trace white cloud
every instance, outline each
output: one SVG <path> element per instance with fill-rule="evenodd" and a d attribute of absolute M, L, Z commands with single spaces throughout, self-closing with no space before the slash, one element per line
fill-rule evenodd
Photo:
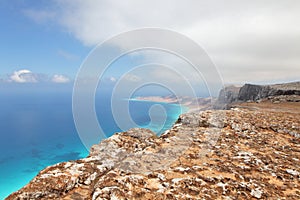
<path fill-rule="evenodd" d="M 238 0 L 219 1 L 215 0 L 193 0 L 179 1 L 167 0 L 163 1 L 157 0 L 148 1 L 138 0 L 119 1 L 115 0 L 69 0 L 61 1 L 55 0 L 55 8 L 41 11 L 30 11 L 28 15 L 34 19 L 42 19 L 53 20 L 85 45 L 93 46 L 118 33 L 142 27 L 161 27 L 175 30 L 188 36 L 204 47 L 218 66 L 225 82 L 261 81 L 269 78 L 276 79 L 287 79 L 298 78 L 300 61 L 299 53 L 300 49 L 300 26 L 299 22 L 300 16 L 300 0 L 267 0 L 263 1 L 259 0 L 246 1 Z"/>
<path fill-rule="evenodd" d="M 123 78 L 128 81 L 133 82 L 137 82 L 141 81 L 141 77 L 140 77 L 137 75 L 132 74 L 128 73 L 130 74 L 126 74 Z"/>
<path fill-rule="evenodd" d="M 9 75 L 7 79 L 3 79 L 2 83 L 3 82 L 20 83 L 44 83 L 48 82 L 61 83 L 67 83 L 71 81 L 69 78 L 63 75 L 56 74 L 50 78 L 48 75 L 40 73 L 35 73 L 27 69 L 24 69 L 15 71 L 10 75 Z"/>
<path fill-rule="evenodd" d="M 114 77 L 111 77 L 108 79 L 112 82 L 116 82 L 118 80 Z"/>
<path fill-rule="evenodd" d="M 70 82 L 70 79 L 67 77 L 63 75 L 57 75 L 57 74 L 53 76 L 51 80 L 52 82 L 57 83 L 66 83 Z"/>
<path fill-rule="evenodd" d="M 12 75 L 11 74 L 8 81 L 10 82 L 25 83 L 33 83 L 38 82 L 37 77 L 36 75 L 29 70 L 25 69 L 17 71 L 14 71 Z"/>
<path fill-rule="evenodd" d="M 54 11 L 38 10 L 34 10 L 28 9 L 23 11 L 25 15 L 32 19 L 33 20 L 38 23 L 48 22 L 50 20 L 54 19 L 56 17 L 56 13 Z"/>
<path fill-rule="evenodd" d="M 64 50 L 60 50 L 62 49 L 58 50 L 57 54 L 58 52 L 58 56 L 59 55 L 67 60 L 74 61 L 72 60 L 77 60 L 79 57 L 75 55 Z"/>

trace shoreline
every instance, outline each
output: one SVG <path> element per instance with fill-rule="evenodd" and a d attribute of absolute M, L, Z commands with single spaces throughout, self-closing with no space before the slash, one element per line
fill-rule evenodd
<path fill-rule="evenodd" d="M 148 96 L 143 97 L 136 97 L 129 99 L 125 99 L 129 101 L 146 102 L 156 102 L 162 104 L 170 104 L 179 105 L 183 108 L 182 114 L 186 113 L 190 113 L 208 110 L 213 109 L 215 98 L 211 97 L 199 97 L 195 98 L 187 97 L 186 96 L 177 98 L 166 96 L 168 97 L 158 96 Z"/>
<path fill-rule="evenodd" d="M 254 110 L 242 108 L 237 108 L 229 110 L 216 110 L 206 111 L 200 114 L 188 114 L 181 116 L 185 123 L 176 124 L 166 133 L 157 137 L 147 130 L 143 129 L 132 129 L 128 131 L 115 134 L 96 145 L 91 149 L 88 157 L 75 161 L 66 162 L 51 166 L 43 170 L 28 184 L 21 189 L 11 194 L 7 199 L 48 197 L 69 198 L 75 196 L 82 197 L 110 198 L 119 195 L 129 197 L 139 197 L 141 189 L 151 185 L 156 191 L 160 189 L 153 182 L 161 184 L 166 183 L 174 187 L 179 187 L 182 192 L 180 197 L 185 197 L 186 193 L 194 189 L 193 185 L 186 185 L 186 181 L 191 182 L 199 178 L 199 173 L 203 173 L 200 178 L 205 184 L 205 190 L 190 194 L 195 198 L 205 196 L 209 190 L 212 199 L 223 194 L 223 190 L 215 190 L 220 187 L 219 181 L 228 181 L 227 187 L 234 191 L 237 185 L 244 186 L 244 182 L 236 178 L 235 174 L 244 177 L 250 176 L 261 192 L 260 196 L 264 195 L 270 197 L 299 197 L 298 193 L 291 196 L 289 188 L 280 188 L 279 194 L 264 177 L 270 177 L 273 173 L 290 178 L 279 180 L 281 185 L 293 183 L 299 172 L 296 164 L 299 159 L 297 154 L 281 146 L 288 145 L 292 148 L 299 149 L 295 142 L 299 141 L 299 137 L 296 133 L 300 118 L 295 117 L 295 113 L 278 111 L 268 111 L 263 106 L 261 110 Z M 215 130 L 215 126 L 209 126 L 211 116 L 225 115 L 228 125 L 218 127 L 222 130 L 217 142 L 207 156 L 212 159 L 208 165 L 203 163 L 202 156 L 194 156 L 199 154 L 207 145 L 199 145 L 199 141 L 207 141 L 206 133 Z M 164 156 L 177 155 L 178 146 L 174 146 L 182 134 L 188 134 L 192 127 L 193 137 L 197 140 L 191 140 L 188 151 L 179 152 L 180 161 L 167 160 Z M 247 170 L 241 170 L 240 166 L 248 167 L 249 163 L 244 159 L 245 155 L 255 162 L 250 163 L 259 172 L 259 176 L 249 174 Z M 161 166 L 148 168 L 151 158 L 160 159 Z M 251 191 L 244 192 L 248 200 L 257 195 Z M 159 198 L 163 193 L 148 193 L 151 199 Z M 232 170 L 228 172 L 223 169 L 215 166 L 220 166 L 225 163 Z M 282 162 L 285 170 L 273 167 Z M 163 152 L 163 157 L 155 156 L 154 152 Z M 261 145 L 267 145 L 263 155 L 261 152 Z M 291 154 L 293 159 L 286 160 L 285 154 Z M 266 163 L 258 161 L 266 159 L 266 153 L 270 161 Z M 136 184 L 139 179 L 137 187 L 130 190 L 129 186 Z M 128 169 L 128 162 L 135 158 L 132 165 Z M 212 182 L 216 176 L 223 177 L 218 181 Z M 164 191 L 171 191 L 170 187 L 163 187 Z M 252 126 L 248 125 L 251 120 L 255 120 Z M 236 137 L 237 134 L 248 136 L 246 137 Z M 229 193 L 233 199 L 237 195 Z M 271 142 L 266 143 L 258 142 L 267 140 Z M 278 161 L 271 160 L 275 155 Z M 130 170 L 134 171 L 138 175 L 133 175 Z M 150 171 L 151 178 L 145 173 Z M 286 140 L 277 140 L 277 136 Z M 130 157 L 121 157 L 125 153 Z M 269 169 L 262 172 L 258 169 Z M 189 173 L 186 179 L 181 178 Z M 191 169 L 198 173 L 190 173 Z M 65 184 L 55 184 L 61 181 Z M 204 123 L 197 123 L 200 119 Z M 139 157 L 146 154 L 148 157 Z M 275 103 L 270 105 L 277 107 Z M 246 184 L 252 184 L 249 180 Z M 127 194 L 128 190 L 133 194 Z M 223 178 L 224 173 L 228 176 Z M 168 167 L 171 163 L 173 167 Z M 114 188 L 110 187 L 114 183 Z M 241 126 L 246 128 L 242 130 Z M 124 168 L 129 170 L 125 172 Z M 54 193 L 52 188 L 56 189 Z"/>
<path fill-rule="evenodd" d="M 130 99 L 127 99 L 125 100 L 139 102 L 144 102 L 155 103 L 164 104 L 180 106 L 181 108 L 181 114 L 178 115 L 178 117 L 182 114 L 194 112 L 194 111 L 198 110 L 198 108 L 194 108 L 190 106 L 183 104 L 178 103 L 180 102 L 175 102 L 161 101 L 151 100 L 143 99 L 134 98 Z"/>
<path fill-rule="evenodd" d="M 144 99 L 132 98 L 130 99 L 123 99 L 126 100 L 130 101 L 143 102 L 154 102 L 164 104 L 173 104 L 177 105 L 180 103 L 176 102 L 161 101 L 152 100 L 148 99 L 150 100 Z"/>

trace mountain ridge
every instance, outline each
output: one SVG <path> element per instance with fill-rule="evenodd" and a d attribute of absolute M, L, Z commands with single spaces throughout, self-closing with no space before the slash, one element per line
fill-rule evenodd
<path fill-rule="evenodd" d="M 285 96 L 285 95 L 289 96 L 294 95 L 299 96 L 300 94 L 300 81 L 296 81 L 296 82 L 268 85 L 261 85 L 251 84 L 247 83 L 240 87 L 238 86 L 228 86 L 221 89 L 216 105 L 216 107 L 223 107 L 234 102 L 239 102 L 254 101 L 258 102 L 263 99 L 268 98 L 273 98 L 277 96 Z M 295 101 L 298 101 L 298 98 L 296 98 Z M 294 101 L 291 98 L 290 101 Z"/>

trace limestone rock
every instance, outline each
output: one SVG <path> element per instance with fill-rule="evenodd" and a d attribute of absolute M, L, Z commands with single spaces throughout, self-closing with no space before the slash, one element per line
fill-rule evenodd
<path fill-rule="evenodd" d="M 229 107 L 228 104 L 239 101 L 242 102 L 261 102 L 261 100 L 266 98 L 271 99 L 273 103 L 288 102 L 300 102 L 300 82 L 294 82 L 290 83 L 279 84 L 269 85 L 262 85 L 246 84 L 241 87 L 235 86 L 228 86 L 222 89 L 219 94 L 218 100 L 214 108 L 221 108 L 226 109 Z"/>
<path fill-rule="evenodd" d="M 256 199 L 300 199 L 300 138 L 295 136 L 300 134 L 300 113 L 295 113 L 280 111 L 252 110 L 237 108 L 229 110 L 218 110 L 184 114 L 172 128 L 157 138 L 151 131 L 143 129 L 134 129 L 121 133 L 117 133 L 111 137 L 92 147 L 90 154 L 87 158 L 75 161 L 62 163 L 48 167 L 40 172 L 30 183 L 18 191 L 10 195 L 7 199 L 91 199 L 95 200 L 106 199 Z"/>

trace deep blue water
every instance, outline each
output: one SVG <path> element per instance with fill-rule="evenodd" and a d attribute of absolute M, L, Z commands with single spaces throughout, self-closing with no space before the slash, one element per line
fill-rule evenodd
<path fill-rule="evenodd" d="M 57 91 L 47 92 L 30 90 L 26 92 L 18 91 L 3 91 L 0 95 L 0 188 L 0 199 L 3 199 L 12 192 L 18 190 L 26 184 L 41 170 L 47 166 L 60 162 L 82 158 L 88 155 L 88 151 L 82 143 L 78 135 L 74 124 L 72 112 L 72 95 L 70 91 Z M 110 107 L 107 103 L 107 98 L 96 102 L 97 115 L 105 134 L 109 136 L 116 132 L 121 131 L 114 122 L 111 113 Z M 150 120 L 148 113 L 149 107 L 158 103 L 142 101 L 130 101 L 130 112 L 135 122 L 142 127 L 147 127 Z M 176 120 L 178 116 L 182 111 L 180 105 L 160 103 L 166 109 L 167 115 L 167 121 L 162 130 L 168 129 Z M 96 144 L 100 141 L 91 141 Z M 155 127 L 149 127 L 155 130 Z"/>

